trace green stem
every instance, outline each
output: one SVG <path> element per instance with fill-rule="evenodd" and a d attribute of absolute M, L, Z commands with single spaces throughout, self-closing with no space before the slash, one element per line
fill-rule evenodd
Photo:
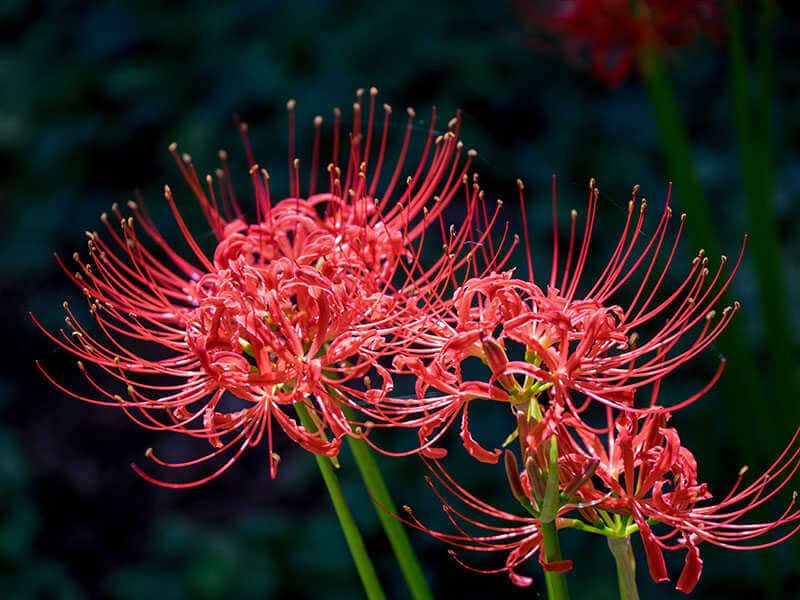
<path fill-rule="evenodd" d="M 721 255 L 721 247 L 714 225 L 712 211 L 700 185 L 694 164 L 687 134 L 668 75 L 660 57 L 655 50 L 642 53 L 642 69 L 668 168 L 674 182 L 676 195 L 688 214 L 686 230 L 692 248 L 704 248 L 713 261 Z M 741 318 L 737 317 L 730 322 L 725 333 L 715 343 L 735 368 L 721 382 L 724 397 L 731 406 L 728 414 L 737 416 L 729 422 L 743 451 L 750 456 L 763 455 L 763 447 L 755 441 L 765 438 L 764 425 L 772 420 L 775 414 L 766 400 L 761 380 Z M 727 294 L 723 302 L 731 303 Z M 748 413 L 752 418 L 739 418 Z"/>
<path fill-rule="evenodd" d="M 541 522 L 541 530 L 543 538 L 543 549 L 545 556 L 545 562 L 556 562 L 562 560 L 559 540 L 555 521 L 545 523 Z M 569 600 L 570 597 L 565 575 L 564 574 L 545 570 L 544 572 L 546 589 L 549 600 Z"/>
<path fill-rule="evenodd" d="M 741 3 L 731 2 L 728 10 L 729 50 L 733 104 L 748 219 L 752 235 L 751 247 L 755 262 L 762 318 L 769 360 L 765 361 L 765 373 L 768 387 L 772 390 L 773 413 L 782 417 L 771 423 L 771 430 L 783 438 L 792 431 L 786 427 L 800 420 L 800 407 L 796 401 L 798 390 L 796 372 L 795 347 L 789 315 L 788 298 L 782 270 L 782 259 L 773 200 L 773 175 L 771 127 L 772 21 L 775 9 L 771 0 L 763 0 L 758 23 L 756 60 L 758 87 L 755 96 L 751 92 Z M 767 598 L 780 598 L 777 559 L 773 550 L 758 554 Z M 795 555 L 800 557 L 800 543 L 794 542 Z"/>
<path fill-rule="evenodd" d="M 368 600 L 385 600 L 386 596 L 377 577 L 376 571 L 368 554 L 361 534 L 347 504 L 338 479 L 329 458 L 323 456 L 315 455 L 316 460 L 344 534 L 348 546 L 367 596 Z M 302 403 L 296 403 L 294 406 L 302 424 L 306 429 L 313 432 L 317 429 L 306 408 Z"/>
<path fill-rule="evenodd" d="M 422 568 L 401 522 L 392 516 L 399 514 L 373 454 L 366 442 L 361 439 L 348 437 L 348 442 L 365 485 L 376 506 L 376 511 L 399 565 L 413 600 L 433 600 L 433 595 L 425 578 Z M 348 407 L 343 407 L 345 416 L 352 421 L 354 417 L 353 411 Z"/>
<path fill-rule="evenodd" d="M 543 547 L 540 551 L 544 553 L 544 563 L 555 563 L 563 560 L 561 553 L 556 522 L 559 493 L 558 464 L 558 449 L 556 437 L 552 436 L 550 440 L 547 480 L 539 523 L 541 530 Z M 569 600 L 570 596 L 565 575 L 559 572 L 544 570 L 545 583 L 549 600 Z"/>
<path fill-rule="evenodd" d="M 607 542 L 616 564 L 620 596 L 620 600 L 639 600 L 639 595 L 635 577 L 636 565 L 635 559 L 631 545 L 629 536 L 622 537 L 608 537 Z"/>
<path fill-rule="evenodd" d="M 765 349 L 770 357 L 765 364 L 772 402 L 778 403 L 772 410 L 782 418 L 780 434 L 788 435 L 800 417 L 800 406 L 796 401 L 798 393 L 795 346 L 789 314 L 790 310 L 782 268 L 783 264 L 773 201 L 771 118 L 771 23 L 772 3 L 765 0 L 759 20 L 757 58 L 758 90 L 756 94 L 751 93 L 750 71 L 745 50 L 742 11 L 739 2 L 731 2 L 729 10 L 729 53 L 734 111 L 749 229 L 752 235 L 750 245 L 755 264 L 766 342 Z"/>

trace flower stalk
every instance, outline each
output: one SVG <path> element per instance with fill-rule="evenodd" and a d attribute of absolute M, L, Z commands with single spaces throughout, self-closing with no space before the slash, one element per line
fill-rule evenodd
<path fill-rule="evenodd" d="M 556 515 L 558 510 L 559 494 L 558 463 L 558 447 L 556 437 L 552 436 L 550 440 L 548 462 L 547 483 L 540 518 L 540 522 L 543 544 L 543 561 L 545 565 L 559 563 L 563 560 L 561 553 L 556 521 Z M 566 578 L 563 572 L 549 570 L 545 567 L 545 583 L 549 600 L 569 600 L 570 597 Z"/>
<path fill-rule="evenodd" d="M 639 600 L 639 595 L 635 577 L 636 563 L 629 536 L 617 537 L 608 536 L 607 539 L 608 546 L 615 560 L 617 573 L 620 596 L 620 600 Z"/>
<path fill-rule="evenodd" d="M 344 496 L 337 476 L 329 458 L 324 456 L 314 455 L 324 481 L 332 503 L 366 594 L 369 600 L 385 600 L 386 596 L 379 581 L 373 564 L 368 554 L 362 537 Z M 303 427 L 313 432 L 317 429 L 307 409 L 303 403 L 297 402 L 295 408 Z"/>
<path fill-rule="evenodd" d="M 702 248 L 713 255 L 721 255 L 719 239 L 714 224 L 712 210 L 700 184 L 692 154 L 687 130 L 679 109 L 678 102 L 663 60 L 655 50 L 644 50 L 641 56 L 643 77 L 650 98 L 650 102 L 661 138 L 661 144 L 669 171 L 673 176 L 675 189 L 691 218 L 687 220 L 686 230 L 690 244 L 695 248 Z M 752 355 L 748 350 L 750 345 L 741 322 L 733 321 L 727 329 L 727 334 L 717 341 L 720 350 L 736 368 L 736 375 L 722 380 L 724 396 L 739 404 L 731 410 L 732 414 L 746 413 L 753 410 L 760 411 L 758 417 L 745 425 L 740 418 L 732 421 L 731 426 L 739 429 L 736 436 L 744 453 L 757 456 L 760 450 L 755 442 L 764 433 L 753 435 L 752 426 L 761 427 L 772 420 L 772 415 L 768 413 L 763 399 L 763 391 L 756 383 L 760 379 Z"/>
<path fill-rule="evenodd" d="M 412 598 L 416 600 L 432 600 L 433 596 L 421 566 L 402 523 L 391 515 L 399 514 L 374 456 L 367 443 L 358 438 L 348 437 L 348 443 L 364 483 L 372 499 L 376 505 L 376 511 L 382 526 L 389 541 Z M 348 419 L 355 419 L 352 409 L 345 407 L 344 412 Z"/>

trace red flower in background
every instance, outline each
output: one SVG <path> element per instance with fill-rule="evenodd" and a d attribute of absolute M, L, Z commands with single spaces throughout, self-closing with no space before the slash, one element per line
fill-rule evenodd
<path fill-rule="evenodd" d="M 563 44 L 569 56 L 580 63 L 588 56 L 594 76 L 612 85 L 621 84 L 635 67 L 642 52 L 648 50 L 662 51 L 688 45 L 702 33 L 717 33 L 719 29 L 719 9 L 717 0 L 560 0 L 546 3 L 518 1 L 519 11 L 528 24 L 563 38 Z"/>
<path fill-rule="evenodd" d="M 217 242 L 212 255 L 206 253 L 186 224 L 169 187 L 164 194 L 190 253 L 180 252 L 167 242 L 138 201 L 128 203 L 133 216 L 124 216 L 115 204 L 112 218 L 102 215 L 106 233 L 89 232 L 89 261 L 74 255 L 78 270 L 74 273 L 59 259 L 63 269 L 84 294 L 97 328 L 85 328 L 66 303 L 68 331 L 46 335 L 77 358 L 92 395 L 66 389 L 41 369 L 50 380 L 68 394 L 93 403 L 118 407 L 143 427 L 187 434 L 208 440 L 213 451 L 193 460 L 171 464 L 148 451 L 147 455 L 161 466 L 186 467 L 230 453 L 229 459 L 211 475 L 185 484 L 164 483 L 176 487 L 202 483 L 226 470 L 245 449 L 267 437 L 272 476 L 279 460 L 273 451 L 272 430 L 276 423 L 291 439 L 314 453 L 336 456 L 342 436 L 353 433 L 339 403 L 351 401 L 355 405 L 368 394 L 350 383 L 365 376 L 377 360 L 366 352 L 379 344 L 376 324 L 387 320 L 398 281 L 403 288 L 427 286 L 435 290 L 451 273 L 441 265 L 452 265 L 450 256 L 422 271 L 417 263 L 426 228 L 437 222 L 456 253 L 470 238 L 478 198 L 465 182 L 474 151 L 465 152 L 458 138 L 460 118 L 451 119 L 444 134 L 435 136 L 436 114 L 434 109 L 423 149 L 414 163 L 407 161 L 415 113 L 410 108 L 397 162 L 388 169 L 386 154 L 391 108 L 384 104 L 382 128 L 376 126 L 375 88 L 366 99 L 359 90 L 346 156 L 340 155 L 341 113 L 335 109 L 330 162 L 325 170 L 319 166 L 321 117 L 314 118 L 314 138 L 307 196 L 300 196 L 300 163 L 295 154 L 294 101 L 289 101 L 289 197 L 272 203 L 268 173 L 255 164 L 244 124 L 240 125 L 254 193 L 256 220 L 249 224 L 234 191 L 225 151 L 215 177 L 200 178 L 190 155 L 178 155 L 175 144 L 169 147 Z M 445 234 L 440 214 L 461 188 L 468 192 L 467 214 L 461 227 Z M 305 405 L 318 429 L 312 433 L 292 417 L 296 403 Z M 398 295 L 396 312 L 414 313 L 411 292 Z M 316 191 L 319 171 L 327 177 L 326 191 Z"/>

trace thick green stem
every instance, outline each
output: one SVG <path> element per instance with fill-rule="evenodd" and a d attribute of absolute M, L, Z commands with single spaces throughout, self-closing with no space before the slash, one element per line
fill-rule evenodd
<path fill-rule="evenodd" d="M 365 485 L 370 495 L 376 504 L 376 511 L 399 565 L 413 600 L 432 600 L 433 596 L 425 577 L 422 568 L 401 522 L 390 515 L 399 513 L 390 494 L 375 458 L 368 445 L 363 440 L 350 437 L 348 442 Z M 343 407 L 346 417 L 351 420 L 355 419 L 353 413 L 348 407 Z"/>
<path fill-rule="evenodd" d="M 797 402 L 796 352 L 789 315 L 788 297 L 784 281 L 777 223 L 773 203 L 773 175 L 771 121 L 772 21 L 774 10 L 771 0 L 763 0 L 758 26 L 756 67 L 759 87 L 754 95 L 751 90 L 750 72 L 746 55 L 742 5 L 738 2 L 731 2 L 728 10 L 729 50 L 733 104 L 749 228 L 752 234 L 751 248 L 755 262 L 762 319 L 767 342 L 765 348 L 769 358 L 765 363 L 766 384 L 771 391 L 771 411 L 781 417 L 770 423 L 771 437 L 788 437 L 800 417 L 800 406 Z M 777 559 L 774 550 L 758 553 L 767 598 L 780 598 L 780 591 Z M 795 554 L 800 556 L 800 544 L 794 542 Z"/>
<path fill-rule="evenodd" d="M 344 497 L 339 481 L 329 458 L 317 455 L 315 457 L 336 513 L 368 599 L 373 600 L 385 600 L 386 596 L 377 577 L 376 571 L 368 554 L 362 537 Z M 308 430 L 313 432 L 317 429 L 306 408 L 302 403 L 296 403 L 295 408 L 302 424 Z"/>
<path fill-rule="evenodd" d="M 750 247 L 755 263 L 762 317 L 769 358 L 765 365 L 774 412 L 782 416 L 780 434 L 789 435 L 800 417 L 800 405 L 796 401 L 798 390 L 795 344 L 793 339 L 788 300 L 782 267 L 783 263 L 773 201 L 773 178 L 771 124 L 771 25 L 772 2 L 765 0 L 759 20 L 757 58 L 758 91 L 753 95 L 744 40 L 742 9 L 738 2 L 731 2 L 729 10 L 729 51 L 733 104 L 749 228 L 752 235 Z"/>
<path fill-rule="evenodd" d="M 559 499 L 558 454 L 557 438 L 552 436 L 549 444 L 547 482 L 540 517 L 540 522 L 544 559 L 545 564 L 562 562 L 562 558 L 556 522 Z M 566 578 L 563 573 L 545 570 L 545 583 L 549 600 L 570 600 Z"/>
<path fill-rule="evenodd" d="M 668 169 L 673 180 L 680 207 L 685 207 L 687 214 L 686 229 L 690 244 L 694 249 L 701 248 L 714 260 L 721 255 L 721 248 L 714 225 L 712 211 L 700 185 L 692 157 L 687 131 L 680 113 L 670 80 L 660 57 L 656 51 L 642 53 L 642 68 Z M 724 396 L 730 407 L 729 414 L 736 415 L 729 423 L 743 451 L 750 456 L 763 455 L 763 448 L 756 441 L 766 436 L 765 427 L 775 415 L 765 397 L 761 380 L 741 318 L 737 317 L 730 322 L 724 335 L 717 339 L 717 346 L 735 368 L 721 380 Z M 740 419 L 742 414 L 750 414 L 754 418 Z M 726 295 L 725 303 L 730 303 L 730 298 Z"/>
<path fill-rule="evenodd" d="M 631 545 L 629 536 L 623 537 L 608 537 L 607 542 L 610 550 L 615 560 L 616 565 L 620 597 L 621 600 L 639 600 L 639 595 L 635 577 L 636 565 L 635 559 Z"/>
<path fill-rule="evenodd" d="M 556 524 L 555 521 L 541 522 L 541 528 L 543 539 L 543 546 L 544 558 L 546 563 L 559 562 L 562 558 Z M 570 597 L 565 574 L 546 570 L 544 572 L 546 589 L 549 600 L 569 600 Z"/>

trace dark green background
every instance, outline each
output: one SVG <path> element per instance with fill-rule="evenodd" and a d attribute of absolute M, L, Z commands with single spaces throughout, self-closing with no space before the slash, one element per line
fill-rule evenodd
<path fill-rule="evenodd" d="M 558 172 L 563 208 L 582 207 L 588 176 L 596 176 L 603 191 L 603 221 L 613 226 L 596 234 L 611 245 L 633 183 L 657 206 L 663 201 L 668 180 L 647 98 L 637 79 L 612 90 L 562 60 L 557 50 L 534 51 L 511 6 L 493 2 L 402 2 L 182 3 L 28 3 L 0 2 L 0 326 L 0 596 L 7 598 L 352 598 L 362 593 L 311 456 L 285 448 L 278 480 L 269 480 L 264 448 L 254 449 L 223 477 L 199 489 L 172 492 L 146 484 L 127 467 L 149 446 L 170 449 L 181 442 L 139 430 L 121 414 L 81 404 L 50 388 L 32 367 L 41 358 L 58 375 L 75 378 L 72 358 L 54 349 L 26 317 L 30 309 L 52 328 L 60 326 L 62 299 L 80 299 L 51 257 L 53 250 L 67 256 L 84 245 L 83 230 L 99 227 L 98 215 L 140 188 L 153 212 L 164 214 L 160 186 L 173 184 L 190 219 L 199 218 L 165 148 L 174 139 L 206 169 L 213 167 L 218 147 L 230 148 L 243 177 L 243 163 L 231 117 L 237 112 L 250 121 L 258 162 L 277 171 L 275 193 L 281 188 L 286 149 L 284 102 L 294 96 L 302 123 L 336 105 L 349 107 L 355 88 L 376 85 L 395 109 L 414 104 L 423 129 L 432 103 L 448 113 L 459 107 L 465 112 L 464 140 L 481 151 L 477 163 L 491 195 L 512 198 L 516 176 L 525 178 L 530 196 L 533 238 L 547 265 L 549 175 Z M 670 68 L 691 136 L 702 184 L 711 200 L 725 251 L 735 254 L 745 227 L 724 42 L 705 41 L 672 56 Z M 798 17 L 788 3 L 780 8 L 775 39 L 776 203 L 792 308 L 798 299 L 800 216 Z M 714 394 L 679 417 L 683 440 L 696 450 L 702 475 L 721 493 L 732 480 L 738 467 L 755 459 L 737 455 L 729 424 L 749 416 L 727 412 L 724 398 Z M 448 558 L 445 547 L 422 534 L 411 533 L 438 598 L 541 597 L 543 591 L 514 589 L 504 577 L 467 573 Z M 700 598 L 759 597 L 760 553 L 732 553 L 703 546 L 706 569 L 695 596 Z M 570 579 L 576 598 L 614 598 L 613 563 L 603 540 L 571 532 L 563 535 L 566 554 L 577 562 Z M 441 527 L 448 526 L 423 482 L 417 459 L 381 460 L 394 497 Z M 343 478 L 383 578 L 395 598 L 406 592 L 380 535 L 377 519 L 351 470 Z M 510 508 L 501 467 L 478 466 L 455 452 L 452 468 L 478 489 Z M 761 336 L 752 271 L 747 261 L 734 286 L 758 360 L 769 341 Z M 784 598 L 797 597 L 799 572 L 789 546 L 776 552 Z M 712 350 L 669 392 L 676 399 L 712 373 L 716 356 Z M 669 585 L 652 586 L 642 559 L 639 578 L 644 598 L 679 597 Z M 786 441 L 775 435 L 754 442 L 773 453 Z M 670 557 L 670 572 L 677 577 L 683 556 Z M 402 109 L 392 124 L 402 126 Z"/>

